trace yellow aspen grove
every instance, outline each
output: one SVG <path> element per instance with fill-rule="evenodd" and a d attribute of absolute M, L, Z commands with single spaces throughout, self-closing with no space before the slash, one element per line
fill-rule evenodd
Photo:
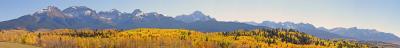
<path fill-rule="evenodd" d="M 82 29 L 55 29 L 51 30 L 45 29 L 40 30 L 31 32 L 24 30 L 2 30 L 0 33 L 0 42 L 13 42 L 26 44 L 46 48 L 333 48 L 339 47 L 356 48 L 366 48 L 371 47 L 365 44 L 358 43 L 354 41 L 342 40 L 326 40 L 322 39 L 300 32 L 290 30 L 282 29 L 266 29 L 244 30 L 240 30 L 229 32 L 200 32 L 191 30 L 179 29 L 169 29 L 147 28 L 140 28 L 136 29 L 128 30 L 104 29 L 102 30 Z"/>

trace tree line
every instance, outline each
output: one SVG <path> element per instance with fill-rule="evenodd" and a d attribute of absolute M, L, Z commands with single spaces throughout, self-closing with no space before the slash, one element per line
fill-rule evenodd
<path fill-rule="evenodd" d="M 342 40 L 326 40 L 322 39 L 291 29 L 266 29 L 244 30 L 237 30 L 230 32 L 200 32 L 191 30 L 179 29 L 169 29 L 147 28 L 140 28 L 136 29 L 128 30 L 104 29 L 99 30 L 89 29 L 40 29 L 35 31 L 19 30 L 0 30 L 0 42 L 10 42 L 26 44 L 46 48 L 341 48 L 339 47 L 348 48 L 368 48 L 368 45 L 358 43 L 354 41 Z"/>

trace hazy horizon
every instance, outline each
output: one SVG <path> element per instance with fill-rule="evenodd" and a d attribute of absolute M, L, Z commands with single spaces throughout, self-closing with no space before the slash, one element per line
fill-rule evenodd
<path fill-rule="evenodd" d="M 71 6 L 86 6 L 97 11 L 108 11 L 112 9 L 117 9 L 122 12 L 131 12 L 135 9 L 140 9 L 146 12 L 157 12 L 169 16 L 173 16 L 185 14 L 189 14 L 195 11 L 200 11 L 215 18 L 220 21 L 229 21 L 252 22 L 272 21 L 281 22 L 285 22 L 287 21 L 299 23 L 301 22 L 305 23 L 309 23 L 317 26 L 318 27 L 325 27 L 329 28 L 340 27 L 356 27 L 366 29 L 376 29 L 380 31 L 397 34 L 395 35 L 400 36 L 400 30 L 398 30 L 400 27 L 398 24 L 400 23 L 397 18 L 400 18 L 400 1 L 396 0 L 322 0 L 310 0 L 306 1 L 288 0 L 254 0 L 250 1 L 246 0 L 115 0 L 117 1 L 111 0 L 13 0 L 11 1 L 1 1 L 0 3 L 2 7 L 0 14 L 0 21 L 4 21 L 14 19 L 24 15 L 31 14 L 44 8 L 48 6 L 53 5 L 59 7 L 60 9 L 64 9 Z"/>

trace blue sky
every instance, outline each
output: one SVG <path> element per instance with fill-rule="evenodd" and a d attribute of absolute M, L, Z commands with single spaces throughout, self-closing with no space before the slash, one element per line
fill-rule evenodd
<path fill-rule="evenodd" d="M 146 12 L 158 12 L 170 16 L 174 16 L 184 14 L 188 14 L 192 12 L 197 10 L 202 11 L 207 14 L 211 16 L 216 18 L 221 21 L 249 21 L 260 22 L 265 20 L 282 22 L 286 21 L 297 22 L 297 23 L 301 22 L 310 23 L 315 25 L 319 27 L 323 26 L 328 28 L 339 27 L 356 27 L 368 29 L 378 29 L 376 30 L 392 33 L 394 33 L 399 36 L 400 34 L 400 0 L 0 0 L 0 21 L 14 19 L 23 15 L 31 14 L 37 11 L 50 5 L 58 6 L 60 9 L 64 9 L 70 6 L 86 6 L 95 10 L 100 11 L 107 11 L 113 9 L 117 9 L 123 12 L 131 12 L 135 9 L 141 9 Z"/>

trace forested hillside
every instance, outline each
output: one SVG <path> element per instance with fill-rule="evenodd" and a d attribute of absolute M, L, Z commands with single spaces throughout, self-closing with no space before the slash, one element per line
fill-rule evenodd
<path fill-rule="evenodd" d="M 266 29 L 244 30 L 238 30 L 230 32 L 200 32 L 191 30 L 179 29 L 168 29 L 146 28 L 138 28 L 140 29 L 126 30 L 105 29 L 103 30 L 79 29 L 80 30 L 64 29 L 58 29 L 52 30 L 42 29 L 32 32 L 24 30 L 1 30 L 0 35 L 0 42 L 10 42 L 19 43 L 37 46 L 47 48 L 60 48 L 58 47 L 67 48 L 165 48 L 163 47 L 170 48 L 272 48 L 278 47 L 281 48 L 328 48 L 326 47 L 333 48 L 341 47 L 358 48 L 366 48 L 370 46 L 363 44 L 357 43 L 356 41 L 340 40 L 324 40 L 295 30 L 289 29 Z"/>
<path fill-rule="evenodd" d="M 385 32 L 379 31 L 376 29 L 365 29 L 356 27 L 346 28 L 342 27 L 338 27 L 330 29 L 328 29 L 324 27 L 316 27 L 315 25 L 308 23 L 302 23 L 286 22 L 282 22 L 268 21 L 264 21 L 261 23 L 249 22 L 245 22 L 243 23 L 259 26 L 264 26 L 272 28 L 280 28 L 291 29 L 295 29 L 301 32 L 315 36 L 319 38 L 326 39 L 339 39 L 337 38 L 346 39 L 352 39 L 362 41 L 385 42 L 387 43 L 400 44 L 400 38 L 395 35 L 396 34 Z"/>

